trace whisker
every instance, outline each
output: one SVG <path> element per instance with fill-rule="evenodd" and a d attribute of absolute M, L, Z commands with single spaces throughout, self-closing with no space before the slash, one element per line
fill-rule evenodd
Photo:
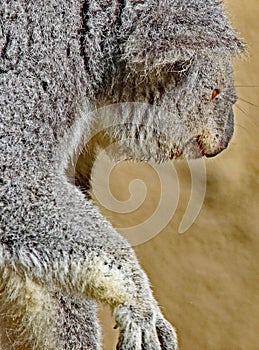
<path fill-rule="evenodd" d="M 236 88 L 250 88 L 248 87 L 258 88 L 259 86 L 259 85 L 235 85 Z"/>
<path fill-rule="evenodd" d="M 255 107 L 259 107 L 259 106 L 249 101 L 238 96 L 238 99 L 246 103 Z"/>
<path fill-rule="evenodd" d="M 241 128 L 246 131 L 249 131 L 247 130 L 249 129 L 244 126 L 240 124 L 236 123 L 234 123 L 235 129 L 236 127 Z"/>
<path fill-rule="evenodd" d="M 251 124 L 255 125 L 257 128 L 259 125 L 259 124 L 255 122 L 256 121 L 252 119 L 247 111 L 243 109 L 236 103 L 235 106 L 236 107 L 248 117 L 249 117 L 249 121 L 247 121 Z M 237 124 L 235 123 L 235 125 L 239 125 Z"/>
<path fill-rule="evenodd" d="M 249 111 L 247 111 L 241 107 L 236 103 L 235 106 L 237 108 L 247 116 L 249 115 L 248 112 Z"/>

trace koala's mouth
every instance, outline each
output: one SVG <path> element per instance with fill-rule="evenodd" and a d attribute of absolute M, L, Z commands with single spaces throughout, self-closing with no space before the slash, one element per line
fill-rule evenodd
<path fill-rule="evenodd" d="M 208 134 L 203 134 L 196 136 L 187 142 L 183 150 L 182 157 L 189 159 L 195 159 L 200 158 L 204 156 L 208 158 L 211 158 L 216 156 L 228 147 L 229 142 L 231 138 L 227 135 L 220 136 L 219 133 L 213 136 Z"/>
<path fill-rule="evenodd" d="M 228 147 L 228 145 L 233 135 L 234 129 L 234 117 L 232 108 L 229 113 L 225 127 L 220 129 L 216 128 L 212 131 L 207 130 L 203 130 L 197 135 L 190 139 L 185 145 L 183 149 L 183 157 L 186 158 L 193 159 L 200 158 L 204 156 L 208 158 L 214 157 L 216 156 Z"/>
<path fill-rule="evenodd" d="M 188 141 L 184 148 L 182 155 L 185 158 L 191 159 L 195 159 L 203 157 L 205 154 L 206 156 L 205 152 L 204 147 L 199 136 L 197 136 Z"/>

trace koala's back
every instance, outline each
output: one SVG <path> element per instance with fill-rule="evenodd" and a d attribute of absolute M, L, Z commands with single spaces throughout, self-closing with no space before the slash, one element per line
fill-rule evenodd
<path fill-rule="evenodd" d="M 52 175 L 56 176 L 58 163 L 67 158 L 67 149 L 61 149 L 57 157 L 58 148 L 62 148 L 61 141 L 75 121 L 77 109 L 81 99 L 86 96 L 87 85 L 83 54 L 80 45 L 80 35 L 82 28 L 81 8 L 76 1 L 64 1 L 57 3 L 53 1 L 46 1 L 43 6 L 38 2 L 28 1 L 5 1 L 1 3 L 0 21 L 2 25 L 2 36 L 0 40 L 0 85 L 1 149 L 1 200 L 3 210 L 1 224 L 1 230 L 4 235 L 16 235 L 23 236 L 22 223 L 24 217 L 29 218 L 33 203 L 39 196 L 44 198 L 46 212 L 48 216 L 47 210 L 56 210 L 54 206 L 48 205 L 49 193 L 47 181 Z M 33 199 L 31 193 L 33 188 Z"/>
<path fill-rule="evenodd" d="M 37 2 L 17 1 L 4 1 L 1 5 L 2 36 L 0 40 L 0 48 L 2 53 L 0 59 L 0 68 L 1 94 L 0 98 L 1 114 L 4 129 L 3 131 L 4 139 L 1 144 L 1 152 L 4 156 L 5 172 L 8 172 L 8 163 L 13 162 L 12 169 L 19 169 L 19 176 L 25 171 L 34 168 L 32 162 L 40 163 L 41 167 L 48 166 L 52 159 L 54 150 L 61 136 L 63 136 L 72 123 L 75 117 L 76 102 L 80 101 L 80 97 L 86 95 L 86 76 L 79 38 L 82 30 L 80 8 L 76 1 L 64 1 L 57 3 L 53 1 L 45 2 L 43 6 Z"/>

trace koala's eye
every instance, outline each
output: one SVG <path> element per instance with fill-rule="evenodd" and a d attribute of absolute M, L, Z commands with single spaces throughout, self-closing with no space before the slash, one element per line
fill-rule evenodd
<path fill-rule="evenodd" d="M 220 90 L 218 89 L 214 89 L 211 96 L 211 100 L 213 100 L 220 94 Z"/>

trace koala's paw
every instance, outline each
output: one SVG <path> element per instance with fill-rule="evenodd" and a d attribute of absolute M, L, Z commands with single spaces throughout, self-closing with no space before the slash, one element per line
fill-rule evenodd
<path fill-rule="evenodd" d="M 176 332 L 169 322 L 165 320 L 159 309 L 156 307 L 141 305 L 138 309 L 136 306 L 128 305 L 120 305 L 115 310 L 115 319 L 120 330 L 119 340 L 117 346 L 117 350 L 178 350 Z"/>

